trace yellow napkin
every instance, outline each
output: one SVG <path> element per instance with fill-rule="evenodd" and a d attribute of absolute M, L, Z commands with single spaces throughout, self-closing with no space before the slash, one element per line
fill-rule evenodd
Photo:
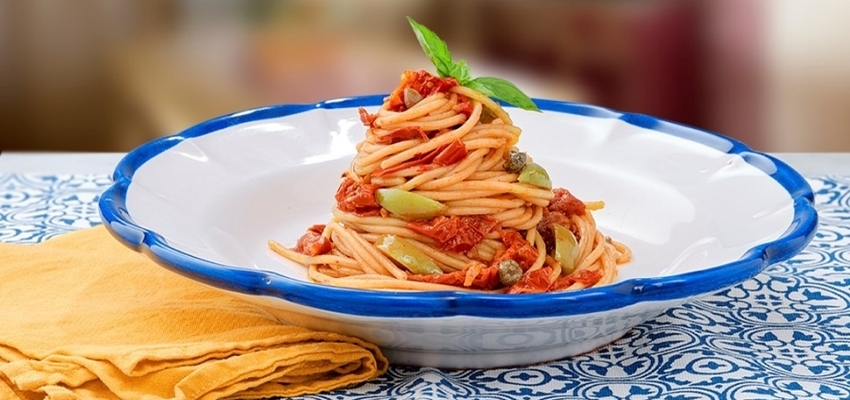
<path fill-rule="evenodd" d="M 387 361 L 376 346 L 351 337 L 284 325 L 258 306 L 200 284 L 159 267 L 145 257 L 116 242 L 102 226 L 70 233 L 37 245 L 0 244 L 0 399 L 210 399 L 231 398 L 250 399 L 315 393 L 360 383 L 377 377 L 387 370 Z"/>

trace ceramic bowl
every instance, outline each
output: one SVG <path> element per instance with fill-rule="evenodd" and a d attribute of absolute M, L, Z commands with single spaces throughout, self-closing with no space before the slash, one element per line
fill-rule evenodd
<path fill-rule="evenodd" d="M 635 326 L 693 298 L 714 293 L 752 278 L 770 265 L 791 258 L 809 243 L 818 224 L 811 189 L 800 175 L 783 162 L 726 137 L 642 115 L 623 113 L 588 105 L 537 99 L 541 113 L 507 108 L 523 132 L 518 146 L 548 170 L 556 187 L 565 187 L 584 200 L 603 200 L 607 206 L 594 214 L 602 231 L 632 247 L 633 261 L 621 268 L 618 280 L 610 286 L 580 291 L 524 295 L 482 294 L 463 292 L 405 292 L 358 290 L 325 286 L 305 280 L 305 269 L 268 251 L 268 238 L 290 246 L 312 224 L 329 222 L 340 173 L 348 166 L 365 131 L 356 108 L 376 109 L 384 96 L 365 96 L 308 104 L 272 106 L 236 113 L 203 122 L 176 135 L 155 140 L 130 152 L 115 169 L 114 183 L 100 198 L 101 219 L 118 240 L 176 273 L 265 306 L 284 322 L 356 336 L 378 344 L 394 364 L 455 368 L 489 368 L 538 363 L 583 353 L 616 340 Z"/>

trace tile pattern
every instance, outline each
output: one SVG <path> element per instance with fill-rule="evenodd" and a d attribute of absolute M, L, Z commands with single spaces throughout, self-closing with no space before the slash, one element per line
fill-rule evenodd
<path fill-rule="evenodd" d="M 299 397 L 312 400 L 445 398 L 450 399 L 648 399 L 684 400 L 721 399 L 850 399 L 850 243 L 850 177 L 824 176 L 808 178 L 816 194 L 820 225 L 814 241 L 802 253 L 787 262 L 770 267 L 765 273 L 734 287 L 675 308 L 639 326 L 618 341 L 590 353 L 557 362 L 510 369 L 452 371 L 429 368 L 392 367 L 384 377 L 356 387 L 318 395 Z M 100 224 L 96 204 L 102 191 L 111 183 L 107 175 L 54 175 L 0 174 L 0 242 L 36 243 L 70 231 Z"/>

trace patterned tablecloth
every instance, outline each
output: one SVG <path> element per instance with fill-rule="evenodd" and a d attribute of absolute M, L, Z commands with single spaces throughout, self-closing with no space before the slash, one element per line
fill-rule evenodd
<path fill-rule="evenodd" d="M 850 399 L 850 212 L 850 177 L 817 176 L 808 178 L 815 192 L 820 218 L 819 231 L 810 246 L 790 261 L 770 267 L 766 272 L 742 284 L 673 309 L 637 327 L 614 343 L 587 354 L 560 361 L 527 367 L 509 369 L 448 371 L 429 368 L 394 367 L 380 379 L 356 387 L 301 399 L 417 399 L 430 398 L 485 399 L 656 399 L 679 400 L 722 399 Z M 61 175 L 0 173 L 0 242 L 36 243 L 60 234 L 100 223 L 96 205 L 100 193 L 111 183 L 108 175 Z"/>

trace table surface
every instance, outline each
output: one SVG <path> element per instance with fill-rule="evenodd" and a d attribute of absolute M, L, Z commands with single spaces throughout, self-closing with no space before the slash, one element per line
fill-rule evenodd
<path fill-rule="evenodd" d="M 91 174 L 110 174 L 125 153 L 50 153 L 28 152 L 2 152 L 0 156 L 0 173 L 53 173 L 57 172 Z M 789 164 L 803 175 L 850 175 L 850 153 L 774 153 L 773 155 Z"/>
<path fill-rule="evenodd" d="M 815 239 L 802 253 L 788 261 L 772 266 L 755 278 L 727 290 L 686 303 L 636 327 L 623 338 L 590 353 L 560 361 L 520 368 L 451 371 L 428 368 L 392 367 L 383 377 L 356 387 L 299 399 L 460 398 L 493 399 L 774 399 L 850 399 L 850 241 L 850 154 L 825 153 L 775 154 L 803 174 L 814 189 L 820 222 Z M 100 224 L 96 203 L 103 190 L 111 183 L 110 174 L 123 154 L 1 153 L 0 158 L 0 242 L 34 243 L 77 229 Z"/>

